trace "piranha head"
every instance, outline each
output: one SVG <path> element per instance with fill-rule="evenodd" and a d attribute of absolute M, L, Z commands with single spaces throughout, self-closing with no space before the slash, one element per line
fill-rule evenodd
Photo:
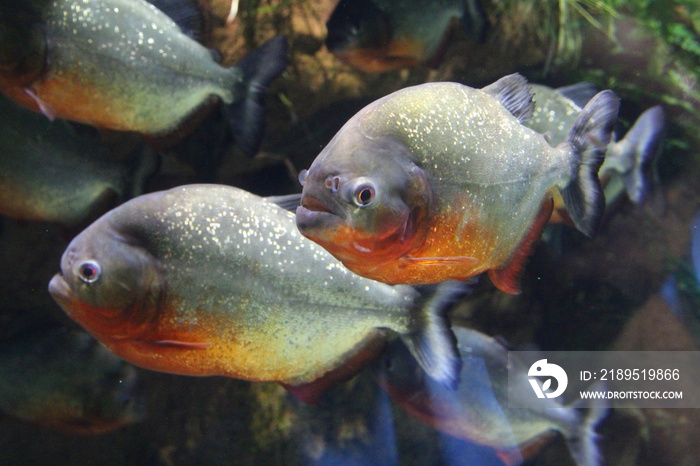
<path fill-rule="evenodd" d="M 303 186 L 301 204 L 296 213 L 297 225 L 302 234 L 322 246 L 351 269 L 353 262 L 365 265 L 372 261 L 387 261 L 399 258 L 422 241 L 424 233 L 419 227 L 430 209 L 432 194 L 425 173 L 410 160 L 408 147 L 393 137 L 370 138 L 361 131 L 355 131 L 350 127 L 341 130 L 305 172 L 299 176 Z"/>
<path fill-rule="evenodd" d="M 340 56 L 352 55 L 357 50 L 367 49 L 382 50 L 386 48 L 391 40 L 392 31 L 389 19 L 386 14 L 381 10 L 370 0 L 341 0 L 337 5 L 326 24 L 327 28 L 326 46 L 330 52 Z"/>
<path fill-rule="evenodd" d="M 132 339 L 146 330 L 157 316 L 159 299 L 163 290 L 158 262 L 132 237 L 118 232 L 103 217 L 73 239 L 61 258 L 61 272 L 55 275 L 49 283 L 49 292 L 68 315 L 109 347 L 111 342 Z"/>

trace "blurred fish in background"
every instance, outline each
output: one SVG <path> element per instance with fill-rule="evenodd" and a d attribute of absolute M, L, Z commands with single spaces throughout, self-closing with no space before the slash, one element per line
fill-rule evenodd
<path fill-rule="evenodd" d="M 553 431 L 559 432 L 565 437 L 572 456 L 578 465 L 600 465 L 600 455 L 596 440 L 595 427 L 610 411 L 606 405 L 585 405 L 579 402 L 566 407 L 555 399 L 549 399 L 551 406 L 547 408 L 509 408 L 509 367 L 508 350 L 495 339 L 471 329 L 455 327 L 462 364 L 461 383 L 457 391 L 446 390 L 428 379 L 400 341 L 391 342 L 385 353 L 372 367 L 376 370 L 379 384 L 387 390 L 393 400 L 415 417 L 450 435 L 494 448 L 507 464 L 517 464 L 534 455 L 550 439 Z M 511 371 L 520 374 L 522 389 L 511 392 L 530 394 L 531 388 L 527 382 L 528 369 L 521 365 L 510 367 Z"/>
<path fill-rule="evenodd" d="M 106 211 L 124 201 L 142 193 L 146 181 L 158 169 L 158 157 L 150 151 L 139 149 L 124 162 L 116 162 L 108 149 L 94 138 L 80 133 L 68 123 L 62 120 L 48 121 L 45 117 L 25 109 L 0 95 L 0 111 L 3 116 L 0 126 L 0 213 L 14 219 L 53 222 L 68 227 L 83 227 Z"/>
<path fill-rule="evenodd" d="M 433 67 L 439 64 L 449 41 L 451 30 L 458 21 L 466 33 L 474 42 L 483 41 L 487 23 L 478 0 L 438 0 L 426 2 L 415 0 L 400 2 L 389 0 L 339 0 L 326 25 L 327 29 L 326 48 L 341 60 L 363 71 L 375 73 L 416 66 L 421 64 Z"/>
<path fill-rule="evenodd" d="M 98 434 L 108 432 L 141 420 L 146 416 L 145 401 L 137 372 L 135 368 L 114 355 L 84 331 L 64 328 L 24 330 L 10 339 L 0 341 L 0 412 L 31 422 L 48 426 L 66 432 L 78 434 Z"/>
<path fill-rule="evenodd" d="M 287 66 L 287 43 L 285 37 L 276 37 L 250 53 L 240 63 L 225 69 L 214 60 L 210 51 L 189 37 L 164 13 L 144 0 L 94 0 L 84 7 L 71 1 L 7 0 L 0 16 L 0 90 L 14 100 L 51 118 L 59 117 L 113 130 L 133 131 L 148 135 L 161 135 L 173 131 L 214 95 L 226 104 L 225 110 L 237 144 L 248 154 L 257 152 L 264 130 L 263 98 L 265 89 Z"/>

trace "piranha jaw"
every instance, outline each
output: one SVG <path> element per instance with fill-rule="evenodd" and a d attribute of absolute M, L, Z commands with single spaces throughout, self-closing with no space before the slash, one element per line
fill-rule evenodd
<path fill-rule="evenodd" d="M 129 338 L 120 334 L 119 327 L 122 320 L 121 311 L 115 310 L 106 310 L 95 308 L 81 301 L 71 288 L 69 284 L 61 273 L 57 273 L 50 281 L 48 287 L 49 292 L 53 298 L 70 318 L 77 322 L 102 342 L 105 338 L 112 339 Z"/>
<path fill-rule="evenodd" d="M 314 198 L 307 198 L 297 210 L 296 216 L 298 228 L 303 235 L 312 241 L 320 245 L 352 271 L 361 270 L 368 274 L 379 264 L 397 259 L 405 254 L 413 245 L 416 238 L 413 219 L 407 215 L 401 215 L 405 221 L 397 223 L 392 227 L 378 231 L 371 230 L 367 232 L 355 226 L 350 222 L 330 211 L 327 206 Z"/>
<path fill-rule="evenodd" d="M 296 211 L 296 217 L 297 227 L 304 236 L 325 248 L 341 261 L 346 257 L 342 250 L 347 249 L 352 249 L 350 256 L 354 254 L 370 254 L 374 252 L 372 247 L 361 243 L 353 239 L 357 234 L 354 228 L 346 221 L 344 217 L 334 212 L 330 206 L 315 197 L 307 195 L 302 197 L 301 204 Z"/>
<path fill-rule="evenodd" d="M 423 182 L 403 182 L 400 186 L 408 186 L 408 195 L 405 199 L 398 193 L 386 193 L 378 183 L 367 177 L 348 177 L 351 181 L 341 180 L 336 187 L 333 181 L 342 177 L 330 175 L 326 179 L 331 179 L 330 187 L 326 186 L 332 195 L 322 190 L 318 193 L 317 186 L 305 184 L 300 206 L 296 210 L 297 227 L 304 236 L 320 245 L 351 269 L 359 262 L 364 270 L 373 267 L 369 264 L 397 260 L 421 243 L 423 231 L 418 227 L 430 206 L 431 192 Z M 369 200 L 366 206 L 357 205 L 363 200 Z M 369 196 L 362 199 L 363 193 Z M 350 203 L 356 200 L 355 206 Z"/>
<path fill-rule="evenodd" d="M 140 325 L 125 315 L 130 313 L 120 310 L 104 310 L 93 307 L 79 299 L 61 273 L 57 273 L 51 280 L 48 287 L 50 293 L 66 314 L 79 324 L 116 355 L 134 364 L 152 370 L 187 375 L 202 375 L 200 367 L 191 368 L 178 365 L 179 357 L 183 352 L 200 353 L 213 345 L 201 335 L 190 335 L 185 332 L 165 332 L 148 323 Z M 221 372 L 212 370 L 210 375 L 217 375 Z M 174 359 L 169 356 L 179 355 Z M 132 314 L 138 312 L 137 308 Z"/>
<path fill-rule="evenodd" d="M 75 299 L 75 297 L 67 283 L 61 274 L 57 272 L 50 281 L 48 287 L 49 292 L 53 298 L 66 313 L 70 314 L 70 310 Z"/>
<path fill-rule="evenodd" d="M 342 222 L 342 218 L 332 211 L 329 206 L 315 197 L 307 196 L 303 196 L 301 200 L 301 204 L 296 210 L 296 222 L 299 229 L 305 236 L 314 235 L 314 232 L 324 231 L 324 230 L 337 228 Z"/>
<path fill-rule="evenodd" d="M 82 302 L 73 291 L 64 277 L 61 273 L 57 273 L 50 281 L 47 289 L 53 298 L 70 318 L 83 327 L 100 341 L 102 341 L 106 338 L 111 339 L 115 338 L 108 323 L 114 320 L 115 316 L 111 313 L 96 309 Z"/>

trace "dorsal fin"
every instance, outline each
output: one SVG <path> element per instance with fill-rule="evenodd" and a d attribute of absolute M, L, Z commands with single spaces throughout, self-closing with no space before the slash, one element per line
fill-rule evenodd
<path fill-rule="evenodd" d="M 300 205 L 301 197 L 301 193 L 295 193 L 295 194 L 275 196 L 269 196 L 265 198 L 267 201 L 277 205 L 286 210 L 291 212 L 295 212 L 297 207 Z"/>
<path fill-rule="evenodd" d="M 534 108 L 533 94 L 531 92 L 527 79 L 518 73 L 508 75 L 481 89 L 494 97 L 521 123 L 531 118 Z"/>
<path fill-rule="evenodd" d="M 517 294 L 521 293 L 520 284 L 520 279 L 526 262 L 532 251 L 534 243 L 538 240 L 552 213 L 553 207 L 553 201 L 551 197 L 547 197 L 543 202 L 539 212 L 532 226 L 520 245 L 506 265 L 502 268 L 489 270 L 489 276 L 495 286 L 506 293 Z"/>

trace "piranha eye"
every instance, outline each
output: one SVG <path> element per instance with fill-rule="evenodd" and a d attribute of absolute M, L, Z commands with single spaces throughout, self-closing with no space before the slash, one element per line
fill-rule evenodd
<path fill-rule="evenodd" d="M 374 201 L 375 195 L 375 188 L 370 185 L 365 184 L 358 187 L 355 191 L 354 195 L 353 200 L 357 206 L 361 207 L 365 207 L 369 205 Z"/>
<path fill-rule="evenodd" d="M 308 174 L 308 170 L 306 169 L 304 169 L 300 171 L 298 175 L 298 179 L 302 187 L 303 185 L 304 187 Z"/>
<path fill-rule="evenodd" d="M 331 192 L 336 193 L 338 192 L 340 185 L 340 177 L 331 175 L 329 175 L 326 179 L 324 183 L 326 187 L 327 188 L 331 190 Z"/>
<path fill-rule="evenodd" d="M 92 261 L 86 261 L 80 265 L 78 272 L 79 279 L 84 282 L 90 284 L 95 282 L 100 279 L 101 273 L 101 268 L 96 262 Z"/>

